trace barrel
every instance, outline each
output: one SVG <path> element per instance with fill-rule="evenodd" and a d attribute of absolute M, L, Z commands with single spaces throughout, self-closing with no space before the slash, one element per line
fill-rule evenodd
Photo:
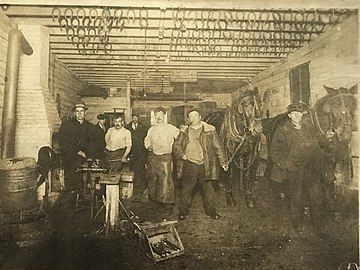
<path fill-rule="evenodd" d="M 37 181 L 39 173 L 38 172 L 35 159 L 31 158 L 13 158 L 0 161 L 0 210 L 7 213 L 32 209 L 37 206 Z"/>

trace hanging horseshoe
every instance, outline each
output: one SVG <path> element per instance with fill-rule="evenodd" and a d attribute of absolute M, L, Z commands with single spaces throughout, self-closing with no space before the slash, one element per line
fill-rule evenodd
<path fill-rule="evenodd" d="M 220 30 L 213 30 L 212 33 L 212 38 L 216 39 L 220 39 L 222 35 L 222 31 Z"/>
<path fill-rule="evenodd" d="M 89 16 L 90 20 L 94 23 L 95 21 L 98 17 L 98 12 L 96 8 L 91 8 L 89 11 Z"/>
<path fill-rule="evenodd" d="M 321 33 L 321 31 L 322 33 L 325 27 L 325 25 L 321 23 L 317 23 L 319 24 L 315 24 L 315 29 L 316 31 Z"/>
<path fill-rule="evenodd" d="M 236 13 L 236 19 L 238 24 L 242 22 L 244 20 L 245 16 L 244 12 L 238 11 Z"/>
<path fill-rule="evenodd" d="M 285 22 L 292 22 L 293 20 L 293 12 L 292 14 L 291 10 L 284 12 L 283 18 Z"/>
<path fill-rule="evenodd" d="M 79 39 L 83 39 L 87 34 L 86 33 L 85 27 L 83 26 L 78 26 L 77 29 L 77 37 L 78 35 Z"/>
<path fill-rule="evenodd" d="M 207 26 L 208 24 L 210 13 L 210 11 L 204 10 L 202 11 L 201 12 L 201 18 L 204 24 L 206 25 L 205 28 L 209 27 Z"/>
<path fill-rule="evenodd" d="M 63 29 L 67 29 L 68 25 L 68 20 L 64 17 L 59 17 L 59 22 L 60 30 L 62 31 Z"/>
<path fill-rule="evenodd" d="M 248 20 L 249 26 L 252 30 L 253 29 L 255 25 L 256 19 L 255 13 L 251 12 L 249 12 L 248 16 Z"/>
<path fill-rule="evenodd" d="M 64 17 L 67 19 L 69 19 L 69 21 L 72 19 L 73 15 L 73 10 L 70 8 L 66 8 L 64 12 Z"/>
<path fill-rule="evenodd" d="M 76 16 L 79 21 L 83 21 L 83 20 L 86 16 L 86 12 L 84 8 L 78 8 L 76 14 Z"/>
<path fill-rule="evenodd" d="M 86 27 L 90 27 L 90 22 L 91 22 L 90 18 L 86 17 L 84 18 L 83 19 L 80 23 L 81 25 Z"/>
<path fill-rule="evenodd" d="M 188 13 L 188 21 L 192 23 L 194 25 L 195 23 L 196 18 L 197 20 L 197 12 L 193 10 L 190 10 Z"/>
<path fill-rule="evenodd" d="M 104 49 L 105 54 L 111 54 L 112 52 L 112 45 L 110 42 L 109 44 L 105 44 Z"/>
<path fill-rule="evenodd" d="M 204 22 L 201 18 L 201 20 L 197 20 L 195 26 L 196 30 L 199 30 L 204 28 Z"/>
<path fill-rule="evenodd" d="M 73 38 L 75 34 L 75 30 L 71 27 L 67 26 L 65 29 L 66 31 L 66 35 L 68 40 L 72 39 Z"/>
<path fill-rule="evenodd" d="M 75 35 L 73 35 L 70 40 L 71 40 L 71 41 L 74 45 L 78 46 L 79 42 L 79 38 Z"/>
<path fill-rule="evenodd" d="M 328 14 L 322 13 L 319 15 L 320 22 L 323 24 L 328 24 L 330 22 L 330 18 Z"/>
<path fill-rule="evenodd" d="M 99 44 L 97 43 L 93 43 L 92 46 L 92 52 L 95 53 L 99 51 Z"/>
<path fill-rule="evenodd" d="M 70 21 L 70 25 L 73 27 L 78 27 L 80 24 L 79 19 L 77 17 L 73 17 Z"/>
<path fill-rule="evenodd" d="M 142 9 L 141 11 L 140 9 L 139 15 L 140 19 L 139 17 L 139 25 L 141 29 L 145 27 L 148 27 L 148 11 L 146 9 Z M 144 17 L 143 13 L 145 13 L 145 17 Z M 145 18 L 145 20 L 143 19 Z"/>
<path fill-rule="evenodd" d="M 61 12 L 60 8 L 56 7 L 54 9 L 53 7 L 52 14 L 52 19 L 54 23 L 56 21 L 54 20 L 59 20 L 60 16 L 61 16 Z"/>
<path fill-rule="evenodd" d="M 132 9 L 128 9 L 126 15 L 127 21 L 129 24 L 131 20 L 133 24 L 134 24 L 136 17 L 135 11 Z"/>
<path fill-rule="evenodd" d="M 231 22 L 233 21 L 233 16 L 231 12 L 226 10 L 227 11 L 223 11 L 223 17 L 225 20 L 227 24 L 227 25 Z"/>

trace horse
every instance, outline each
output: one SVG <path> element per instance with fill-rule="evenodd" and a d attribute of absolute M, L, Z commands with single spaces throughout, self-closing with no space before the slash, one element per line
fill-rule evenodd
<path fill-rule="evenodd" d="M 322 144 L 329 159 L 334 166 L 334 173 L 336 178 L 342 181 L 348 181 L 353 177 L 352 172 L 352 157 L 350 144 L 353 131 L 357 130 L 356 112 L 357 108 L 357 98 L 355 97 L 358 87 L 357 85 L 347 88 L 342 87 L 335 89 L 324 85 L 327 94 L 316 102 L 313 108 L 311 108 L 309 113 L 311 121 L 316 128 L 320 142 L 326 142 Z"/>
<path fill-rule="evenodd" d="M 219 133 L 228 161 L 230 170 L 226 173 L 222 173 L 221 177 L 225 179 L 226 200 L 227 204 L 231 206 L 237 204 L 234 193 L 240 173 L 242 176 L 243 189 L 247 206 L 251 208 L 255 206 L 255 198 L 253 192 L 253 185 L 256 178 L 256 172 L 258 160 L 260 140 L 260 135 L 262 131 L 261 120 L 263 114 L 262 109 L 262 104 L 257 87 L 252 90 L 248 90 L 240 98 L 233 102 L 231 107 L 224 112 L 218 111 L 210 114 L 203 119 L 214 126 Z"/>

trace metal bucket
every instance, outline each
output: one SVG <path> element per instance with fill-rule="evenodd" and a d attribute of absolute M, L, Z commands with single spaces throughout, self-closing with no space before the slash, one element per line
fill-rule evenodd
<path fill-rule="evenodd" d="M 33 167 L 26 168 L 13 170 L 6 170 L 0 169 L 0 209 L 4 212 L 12 212 L 30 209 L 35 207 L 37 204 L 37 181 L 39 173 L 34 165 Z"/>

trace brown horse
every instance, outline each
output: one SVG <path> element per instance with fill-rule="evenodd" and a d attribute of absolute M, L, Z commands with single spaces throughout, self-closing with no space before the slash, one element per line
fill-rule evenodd
<path fill-rule="evenodd" d="M 239 177 L 242 181 L 242 187 L 248 207 L 254 207 L 255 203 L 255 199 L 253 193 L 253 184 L 255 180 L 258 158 L 258 154 L 260 139 L 260 135 L 262 131 L 261 120 L 262 115 L 261 102 L 257 88 L 246 91 L 242 97 L 235 101 L 232 105 L 225 113 L 214 112 L 203 119 L 209 123 L 215 126 L 218 131 L 229 161 L 229 172 L 221 175 L 224 181 L 226 192 L 226 200 L 228 205 L 235 205 L 236 202 L 234 193 L 239 182 Z"/>
<path fill-rule="evenodd" d="M 337 177 L 342 176 L 343 180 L 348 180 L 352 177 L 351 173 L 352 169 L 351 157 L 352 158 L 350 146 L 352 132 L 357 130 L 356 119 L 357 100 L 355 96 L 358 86 L 356 85 L 350 88 L 343 88 L 343 87 L 336 89 L 324 86 L 327 92 L 327 95 L 319 99 L 310 111 L 310 117 L 312 122 L 317 129 L 320 142 L 324 142 L 322 144 L 324 149 L 334 166 L 334 172 Z"/>

